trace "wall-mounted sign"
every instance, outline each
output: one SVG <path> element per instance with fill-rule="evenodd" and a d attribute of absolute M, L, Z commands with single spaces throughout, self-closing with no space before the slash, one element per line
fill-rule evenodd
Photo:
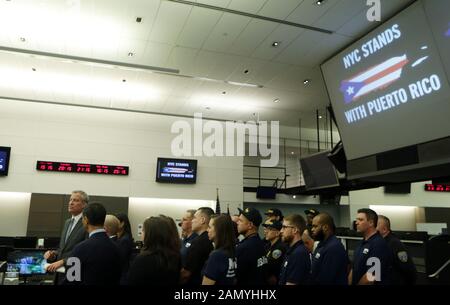
<path fill-rule="evenodd" d="M 60 162 L 48 161 L 37 161 L 36 169 L 39 171 L 64 172 L 77 173 L 90 173 L 94 174 L 115 175 L 121 176 L 128 175 L 129 171 L 129 166 L 103 165 L 94 164 L 78 163 Z"/>
<path fill-rule="evenodd" d="M 444 184 L 425 184 L 425 191 L 442 192 L 450 192 L 450 185 Z"/>

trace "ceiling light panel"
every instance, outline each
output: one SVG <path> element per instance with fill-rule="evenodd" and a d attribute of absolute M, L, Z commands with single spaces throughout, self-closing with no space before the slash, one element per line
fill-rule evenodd
<path fill-rule="evenodd" d="M 117 44 L 119 37 L 125 36 L 129 36 L 129 30 L 123 23 L 122 15 L 118 15 L 122 10 L 116 7 L 121 5 L 125 8 L 125 4 L 115 3 L 110 5 L 109 10 L 102 10 L 100 15 L 94 13 L 98 2 L 93 3 L 84 1 L 16 1 L 9 3 L 2 1 L 0 4 L 0 27 L 7 30 L 3 37 L 8 37 L 10 42 L 20 37 L 27 37 L 27 41 L 36 43 L 42 48 L 47 48 L 46 43 L 56 40 L 67 43 L 66 49 L 72 45 L 76 46 L 81 44 L 86 45 L 91 49 L 91 45 L 100 40 L 102 44 L 114 48 Z M 8 41 L 4 40 L 0 42 L 1 45 L 9 45 Z M 32 45 L 29 48 L 37 47 Z"/>
<path fill-rule="evenodd" d="M 160 92 L 157 88 L 153 87 L 151 82 L 141 81 L 140 74 L 148 74 L 148 72 L 140 71 L 128 71 L 120 69 L 95 66 L 90 66 L 69 62 L 64 62 L 53 59 L 27 58 L 23 56 L 8 54 L 2 54 L 2 63 L 0 66 L 0 87 L 5 96 L 9 89 L 21 92 L 34 92 L 41 96 L 45 96 L 50 100 L 54 100 L 53 96 L 73 96 L 74 102 L 79 98 L 84 100 L 89 99 L 94 101 L 97 99 L 103 99 L 106 97 L 113 97 L 117 99 L 129 101 L 152 101 L 158 99 Z M 31 67 L 36 67 L 36 72 L 31 71 Z M 10 64 L 5 63 L 7 57 L 9 60 Z M 123 78 L 127 79 L 127 82 L 123 83 Z"/>

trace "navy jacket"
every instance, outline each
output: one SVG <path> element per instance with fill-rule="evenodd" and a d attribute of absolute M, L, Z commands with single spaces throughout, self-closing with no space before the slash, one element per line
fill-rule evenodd
<path fill-rule="evenodd" d="M 118 285 L 120 280 L 121 272 L 121 262 L 119 250 L 113 241 L 111 241 L 105 232 L 99 232 L 94 234 L 88 239 L 82 242 L 75 247 L 72 252 L 72 256 L 79 258 L 81 265 L 81 282 L 73 282 L 68 284 L 95 285 Z"/>

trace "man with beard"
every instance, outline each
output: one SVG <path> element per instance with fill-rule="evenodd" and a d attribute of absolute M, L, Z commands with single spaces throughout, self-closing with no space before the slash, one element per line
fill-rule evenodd
<path fill-rule="evenodd" d="M 284 218 L 281 232 L 283 241 L 290 246 L 287 252 L 280 272 L 279 285 L 295 285 L 308 283 L 311 267 L 311 263 L 308 251 L 302 241 L 301 237 L 306 227 L 306 223 L 304 219 L 301 215 L 293 214 Z"/>
<path fill-rule="evenodd" d="M 320 285 L 347 285 L 348 283 L 347 276 L 349 263 L 346 251 L 341 243 L 334 234 L 335 230 L 335 226 L 333 218 L 328 213 L 322 213 L 316 216 L 315 216 L 312 222 L 312 233 L 314 240 L 318 241 L 319 243 L 312 256 L 312 283 Z"/>

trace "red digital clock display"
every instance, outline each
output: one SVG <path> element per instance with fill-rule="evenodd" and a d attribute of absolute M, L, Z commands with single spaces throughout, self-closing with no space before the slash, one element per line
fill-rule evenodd
<path fill-rule="evenodd" d="M 425 184 L 425 191 L 442 192 L 450 192 L 450 185 L 442 184 Z"/>
<path fill-rule="evenodd" d="M 64 172 L 77 173 L 87 173 L 109 175 L 114 175 L 121 176 L 128 175 L 129 171 L 129 166 L 103 165 L 94 164 L 78 163 L 60 162 L 46 161 L 37 161 L 36 169 L 39 171 Z"/>

